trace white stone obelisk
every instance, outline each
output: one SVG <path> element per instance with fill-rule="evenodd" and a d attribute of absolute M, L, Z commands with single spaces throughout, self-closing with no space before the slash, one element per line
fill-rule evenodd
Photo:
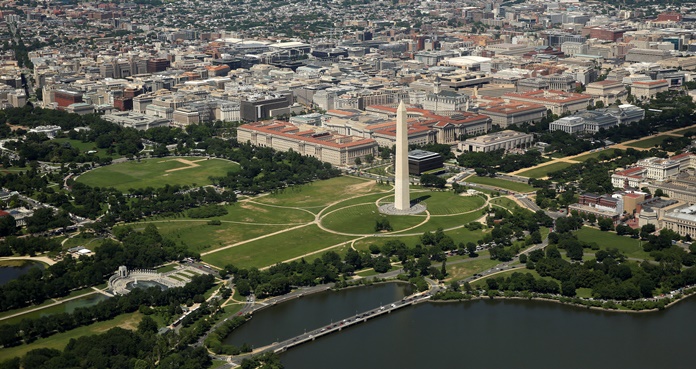
<path fill-rule="evenodd" d="M 407 111 L 402 100 L 397 108 L 396 131 L 396 145 L 395 168 L 395 200 L 394 207 L 398 210 L 410 210 L 409 181 L 408 156 L 408 138 Z"/>

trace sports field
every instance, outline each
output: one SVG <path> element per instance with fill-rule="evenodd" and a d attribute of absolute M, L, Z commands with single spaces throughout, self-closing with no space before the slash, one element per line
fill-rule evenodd
<path fill-rule="evenodd" d="M 230 171 L 237 171 L 240 166 L 229 161 L 218 159 L 175 157 L 165 157 L 119 163 L 97 168 L 78 177 L 77 181 L 96 187 L 113 187 L 121 191 L 126 192 L 130 189 L 151 187 L 156 188 L 168 185 L 205 185 L 212 184 L 208 177 L 215 176 L 223 176 Z"/>

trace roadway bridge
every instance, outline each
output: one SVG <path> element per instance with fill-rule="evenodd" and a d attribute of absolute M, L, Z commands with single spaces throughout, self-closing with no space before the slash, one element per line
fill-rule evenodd
<path fill-rule="evenodd" d="M 264 347 L 254 350 L 253 355 L 271 351 L 276 353 L 283 352 L 298 345 L 315 340 L 320 337 L 340 331 L 345 328 L 365 322 L 370 319 L 380 316 L 405 307 L 429 300 L 433 295 L 429 292 L 406 297 L 401 300 L 355 315 L 349 317 L 338 322 L 309 331 L 295 337 L 280 342 L 276 342 Z M 228 357 L 228 362 L 239 365 L 244 357 L 237 356 L 235 357 Z M 215 356 L 221 358 L 219 354 Z"/>

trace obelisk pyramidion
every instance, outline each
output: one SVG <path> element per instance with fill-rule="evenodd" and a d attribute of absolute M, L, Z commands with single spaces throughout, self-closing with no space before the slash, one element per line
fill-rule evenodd
<path fill-rule="evenodd" d="M 402 100 L 397 108 L 396 131 L 396 147 L 395 170 L 395 200 L 394 207 L 398 210 L 405 211 L 410 209 L 409 182 L 408 153 L 408 137 L 407 114 L 406 108 Z"/>

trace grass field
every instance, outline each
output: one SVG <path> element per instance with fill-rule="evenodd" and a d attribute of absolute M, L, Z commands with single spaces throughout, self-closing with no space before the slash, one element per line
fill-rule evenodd
<path fill-rule="evenodd" d="M 514 200 L 504 197 L 499 197 L 497 198 L 491 199 L 490 202 L 492 204 L 498 205 L 508 210 L 513 211 L 517 208 L 520 208 L 521 206 L 517 204 Z"/>
<path fill-rule="evenodd" d="M 692 132 L 696 133 L 696 126 L 690 126 L 692 127 L 686 128 L 678 131 L 672 132 L 676 134 L 680 134 L 682 135 L 688 132 Z"/>
<path fill-rule="evenodd" d="M 586 154 L 570 159 L 571 160 L 579 162 L 583 162 L 592 158 L 594 158 L 598 159 L 601 154 L 605 152 L 609 153 L 610 152 L 614 153 L 613 152 L 613 150 L 600 150 L 602 151 L 597 151 Z"/>
<path fill-rule="evenodd" d="M 222 159 L 188 158 L 167 157 L 142 160 L 141 162 L 129 161 L 98 168 L 79 176 L 77 180 L 88 185 L 98 187 L 113 187 L 121 191 L 125 192 L 132 188 L 161 187 L 165 185 L 206 185 L 211 183 L 208 177 L 215 176 L 223 176 L 230 171 L 236 171 L 240 167 L 236 164 Z"/>
<path fill-rule="evenodd" d="M 112 155 L 107 154 L 106 150 L 96 148 L 96 144 L 92 142 L 86 143 L 79 140 L 75 140 L 67 138 L 56 138 L 51 142 L 62 144 L 69 143 L 71 147 L 78 149 L 81 153 L 85 153 L 88 151 L 94 150 L 97 151 L 96 156 L 101 157 L 119 157 L 122 156 L 116 153 Z"/>
<path fill-rule="evenodd" d="M 356 237 L 336 235 L 325 232 L 315 225 L 304 227 L 227 249 L 205 255 L 202 260 L 216 266 L 222 267 L 228 264 L 233 264 L 238 267 L 261 267 L 270 266 L 283 261 L 345 242 Z M 308 261 L 314 257 L 308 257 Z"/>
<path fill-rule="evenodd" d="M 539 178 L 547 177 L 549 173 L 567 168 L 573 164 L 565 162 L 557 162 L 555 163 L 536 168 L 525 171 L 517 174 L 521 176 L 538 179 Z"/>
<path fill-rule="evenodd" d="M 657 146 L 661 144 L 663 140 L 672 136 L 664 135 L 661 135 L 653 137 L 647 139 L 635 142 L 628 144 L 627 143 L 626 146 L 639 148 L 644 148 L 648 149 Z"/>
<path fill-rule="evenodd" d="M 530 192 L 535 191 L 535 188 L 526 184 L 510 181 L 505 180 L 497 178 L 487 177 L 472 176 L 465 179 L 466 182 L 481 184 L 497 187 L 517 192 Z"/>
<path fill-rule="evenodd" d="M 602 249 L 617 248 L 627 256 L 632 258 L 649 259 L 649 253 L 645 252 L 640 245 L 640 241 L 626 236 L 619 236 L 615 233 L 611 232 L 604 232 L 597 229 L 586 227 L 584 227 L 576 232 L 579 240 L 586 242 L 596 242 Z"/>
<path fill-rule="evenodd" d="M 477 258 L 470 261 L 450 265 L 446 265 L 448 276 L 446 279 L 447 281 L 460 280 L 471 276 L 477 273 L 488 269 L 500 263 L 499 261 L 488 258 Z"/>
<path fill-rule="evenodd" d="M 476 281 L 476 282 L 472 283 L 472 287 L 476 288 L 480 287 L 487 288 L 486 279 L 491 277 L 496 278 L 501 277 L 506 278 L 510 277 L 513 273 L 520 273 L 524 274 L 528 273 L 533 275 L 535 279 L 536 278 L 542 278 L 536 271 L 524 268 L 518 268 L 506 271 L 496 274 L 487 276 Z M 548 277 L 544 279 L 552 279 Z"/>
<path fill-rule="evenodd" d="M 83 246 L 93 251 L 100 246 L 106 240 L 103 238 L 97 238 L 80 234 L 67 240 L 63 245 L 63 249 L 66 250 L 73 247 L 79 246 Z"/>
<path fill-rule="evenodd" d="M 7 168 L 0 168 L 0 175 L 4 175 L 12 173 L 15 174 L 22 172 L 24 172 L 30 169 L 29 167 L 11 167 Z"/>
<path fill-rule="evenodd" d="M 377 207 L 373 202 L 368 204 L 354 205 L 328 213 L 322 220 L 322 225 L 327 228 L 337 232 L 357 234 L 372 234 L 377 232 L 374 229 L 376 221 L 387 218 L 393 230 L 397 231 L 416 226 L 426 220 L 425 215 L 403 216 L 381 215 Z"/>
<path fill-rule="evenodd" d="M 281 193 L 262 197 L 257 199 L 257 202 L 267 204 L 306 208 L 313 208 L 318 211 L 320 207 L 328 205 L 339 200 L 389 189 L 392 186 L 383 185 L 379 185 L 373 180 L 368 180 L 356 177 L 342 176 L 335 178 L 314 182 L 310 184 L 295 186 L 286 189 Z"/>
<path fill-rule="evenodd" d="M 65 332 L 56 334 L 46 338 L 39 339 L 30 344 L 7 348 L 3 348 L 0 352 L 0 356 L 3 360 L 25 355 L 29 351 L 40 348 L 49 348 L 63 350 L 70 340 L 83 336 L 98 334 L 103 333 L 112 328 L 117 327 L 134 330 L 144 315 L 137 312 L 135 313 L 121 315 L 109 321 L 99 322 L 86 326 L 81 327 Z"/>
<path fill-rule="evenodd" d="M 231 244 L 262 236 L 266 234 L 274 232 L 291 227 L 286 225 L 266 225 L 262 226 L 258 225 L 250 225 L 231 223 L 223 223 L 220 225 L 208 225 L 206 220 L 198 221 L 185 220 L 181 221 L 158 221 L 152 222 L 163 236 L 169 238 L 178 243 L 186 245 L 190 250 L 198 252 L 214 249 Z M 138 230 L 145 227 L 147 222 L 129 224 L 135 229 Z"/>

